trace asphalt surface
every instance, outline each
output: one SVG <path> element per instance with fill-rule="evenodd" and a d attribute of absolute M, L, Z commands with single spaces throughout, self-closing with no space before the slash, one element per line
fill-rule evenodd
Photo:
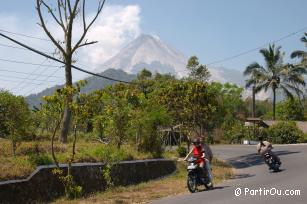
<path fill-rule="evenodd" d="M 255 204 L 259 203 L 286 204 L 290 204 L 307 203 L 307 145 L 273 145 L 273 150 L 281 159 L 282 163 L 280 172 L 274 173 L 269 171 L 267 166 L 256 152 L 256 147 L 253 145 L 221 145 L 212 147 L 214 156 L 225 161 L 234 167 L 235 177 L 217 185 L 213 190 L 204 191 L 191 194 L 189 193 L 183 195 L 161 199 L 151 202 L 154 204 L 182 204 L 189 203 L 228 204 L 238 204 L 242 203 Z M 235 192 L 240 193 L 240 195 L 236 197 Z"/>

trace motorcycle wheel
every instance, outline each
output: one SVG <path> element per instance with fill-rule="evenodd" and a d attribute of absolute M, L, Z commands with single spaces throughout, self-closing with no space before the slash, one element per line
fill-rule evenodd
<path fill-rule="evenodd" d="M 194 175 L 188 175 L 187 181 L 187 185 L 188 189 L 191 193 L 195 193 L 197 190 L 197 185 L 196 176 Z"/>

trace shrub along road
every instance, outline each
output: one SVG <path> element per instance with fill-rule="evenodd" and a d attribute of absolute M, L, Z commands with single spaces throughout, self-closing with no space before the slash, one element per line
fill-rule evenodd
<path fill-rule="evenodd" d="M 282 172 L 274 173 L 269 172 L 268 167 L 256 153 L 256 147 L 253 145 L 221 145 L 212 147 L 215 156 L 231 164 L 235 169 L 235 177 L 216 186 L 214 190 L 179 196 L 166 198 L 152 202 L 154 204 L 161 204 L 165 203 L 169 204 L 174 203 L 178 204 L 182 203 L 205 203 L 216 204 L 233 203 L 237 204 L 242 203 L 247 203 L 251 204 L 258 203 L 286 203 L 284 204 L 293 203 L 306 203 L 307 197 L 307 156 L 307 145 L 276 145 L 273 150 L 280 156 L 282 162 L 281 171 Z M 239 196 L 235 196 L 235 191 L 242 194 Z M 290 194 L 297 194 L 295 195 L 288 195 Z"/>

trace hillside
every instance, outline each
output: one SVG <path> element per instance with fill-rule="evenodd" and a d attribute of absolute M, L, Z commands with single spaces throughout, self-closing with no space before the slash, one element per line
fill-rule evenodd
<path fill-rule="evenodd" d="M 117 83 L 116 82 L 101 78 L 93 76 L 92 77 L 88 77 L 84 79 L 88 82 L 86 86 L 82 88 L 81 92 L 86 93 L 88 93 L 98 89 L 101 89 L 108 85 L 113 85 L 111 84 Z M 53 94 L 55 90 L 60 88 L 64 86 L 62 85 L 58 85 L 50 88 L 48 88 L 37 94 L 32 94 L 26 97 L 26 99 L 28 103 L 31 107 L 37 106 L 43 101 L 40 99 L 44 96 Z M 128 74 L 121 70 L 109 69 L 107 70 L 102 72 L 99 74 L 109 77 L 115 78 L 121 80 L 127 81 L 131 81 L 136 78 L 136 76 L 132 74 Z"/>

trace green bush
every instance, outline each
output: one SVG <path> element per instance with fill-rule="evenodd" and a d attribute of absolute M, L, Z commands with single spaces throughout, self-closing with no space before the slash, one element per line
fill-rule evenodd
<path fill-rule="evenodd" d="M 165 108 L 153 103 L 151 103 L 140 113 L 138 121 L 134 121 L 137 127 L 134 131 L 139 134 L 140 140 L 139 145 L 139 149 L 141 152 L 150 153 L 156 158 L 160 158 L 162 155 L 163 151 L 161 138 L 159 134 L 159 130 L 158 127 L 161 126 L 167 126 L 170 121 L 171 120 L 169 115 Z"/>
<path fill-rule="evenodd" d="M 302 131 L 298 129 L 295 122 L 277 122 L 279 123 L 273 125 L 269 128 L 267 132 L 268 140 L 273 143 L 284 144 L 290 144 L 297 143 L 301 141 L 302 141 L 303 136 L 304 136 Z"/>
<path fill-rule="evenodd" d="M 235 122 L 235 123 L 230 126 L 224 125 L 223 127 L 224 133 L 223 138 L 224 142 L 230 143 L 231 144 L 236 143 L 240 143 L 243 138 L 248 139 L 254 139 L 253 136 L 253 135 L 250 129 L 244 126 L 245 125 L 238 121 Z"/>
<path fill-rule="evenodd" d="M 288 99 L 278 103 L 276 106 L 276 114 L 278 119 L 283 120 L 304 121 L 304 110 L 298 98 L 292 99 Z"/>
<path fill-rule="evenodd" d="M 304 134 L 301 140 L 302 143 L 307 143 L 307 134 Z"/>
<path fill-rule="evenodd" d="M 177 154 L 178 152 L 179 157 L 185 157 L 187 155 L 187 151 L 185 147 L 181 146 L 180 145 L 177 149 Z"/>
<path fill-rule="evenodd" d="M 45 154 L 30 154 L 29 157 L 29 161 L 33 164 L 38 166 L 41 165 L 48 165 L 53 163 L 53 161 L 51 157 Z"/>
<path fill-rule="evenodd" d="M 132 160 L 133 158 L 133 156 L 122 148 L 118 149 L 116 146 L 112 145 L 108 145 L 106 146 L 102 146 L 101 148 L 97 148 L 94 152 L 94 156 L 107 163 L 116 163 L 120 161 L 128 160 Z"/>

